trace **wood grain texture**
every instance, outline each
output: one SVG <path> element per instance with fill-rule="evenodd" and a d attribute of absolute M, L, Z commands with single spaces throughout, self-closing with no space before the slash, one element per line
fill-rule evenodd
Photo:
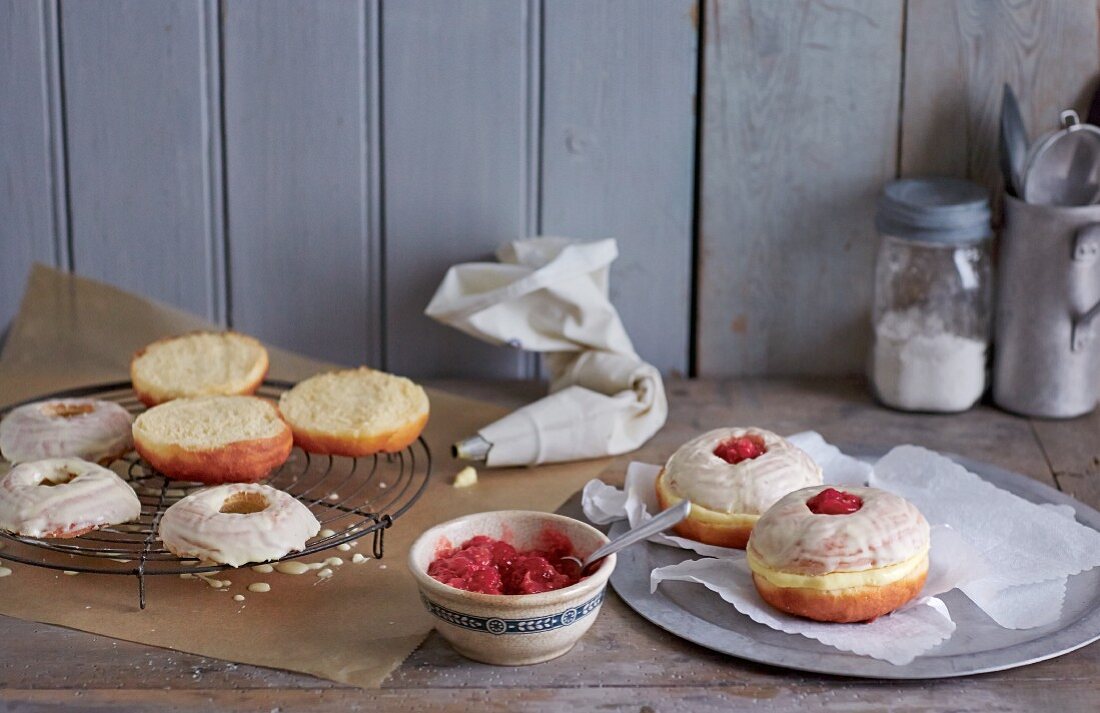
<path fill-rule="evenodd" d="M 225 5 L 224 48 L 227 201 L 231 275 L 231 310 L 233 326 L 270 342 L 312 356 L 350 364 L 364 364 L 381 339 L 370 285 L 378 280 L 376 235 L 370 229 L 371 213 L 378 211 L 367 167 L 377 147 L 368 147 L 368 62 L 373 59 L 367 33 L 366 5 L 356 0 L 324 2 L 242 0 Z"/>
<path fill-rule="evenodd" d="M 798 673 L 729 658 L 688 643 L 639 618 L 611 592 L 593 628 L 567 656 L 533 667 L 493 667 L 461 659 L 437 634 L 430 637 L 378 691 L 363 691 L 296 674 L 241 665 L 0 617 L 0 635 L 6 643 L 0 661 L 0 704 L 23 710 L 147 710 L 154 706 L 172 710 L 322 710 L 327 709 L 466 710 L 474 706 L 492 710 L 558 711 L 568 708 L 622 710 L 736 710 L 749 707 L 766 711 L 836 710 L 955 711 L 1095 710 L 1100 692 L 1095 672 L 1100 663 L 1100 646 L 1091 646 L 1059 658 L 1018 669 L 965 678 L 925 682 L 867 681 Z M 983 406 L 962 415 L 947 417 L 895 413 L 876 407 L 860 379 L 748 379 L 728 382 L 669 380 L 672 412 L 668 426 L 641 451 L 615 460 L 602 477 L 611 482 L 620 481 L 629 459 L 659 462 L 688 437 L 717 424 L 754 422 L 787 432 L 816 426 L 831 440 L 870 447 L 915 442 L 1001 465 L 1050 482 L 1050 472 L 1028 421 Z M 493 382 L 431 381 L 434 386 L 511 406 L 539 391 L 537 383 Z M 1094 438 L 1096 421 L 1045 422 L 1053 439 L 1070 444 Z"/>
<path fill-rule="evenodd" d="M 704 53 L 705 90 L 702 128 L 700 244 L 698 259 L 697 370 L 700 375 L 853 373 L 863 369 L 869 341 L 869 315 L 875 245 L 872 215 L 878 191 L 895 173 L 902 3 L 859 0 L 770 3 L 747 0 L 719 0 L 707 4 Z"/>
<path fill-rule="evenodd" d="M 905 77 L 902 120 L 901 175 L 948 175 L 969 178 L 988 186 L 997 195 L 1001 189 L 997 144 L 1003 83 L 1010 83 L 1016 92 L 1032 139 L 1057 126 L 1060 109 L 1075 107 L 1085 115 L 1098 69 L 1097 3 L 1093 0 L 1064 0 L 1056 3 L 1039 0 L 909 0 L 906 27 Z"/>
<path fill-rule="evenodd" d="M 74 268 L 81 273 L 216 319 L 219 300 L 215 270 L 218 236 L 212 233 L 211 145 L 206 78 L 206 4 L 193 0 L 150 3 L 139 0 L 105 0 L 101 2 L 62 2 L 61 31 L 66 116 L 69 184 Z"/>
<path fill-rule="evenodd" d="M 56 55 L 55 39 L 56 19 L 52 4 L 43 1 L 3 0 L 0 4 L 0 335 L 17 311 L 31 264 L 36 261 L 57 266 L 65 265 L 67 250 L 67 227 L 64 221 L 64 184 L 58 185 L 54 160 L 59 147 L 55 144 L 53 129 L 58 115 L 53 101 Z"/>
<path fill-rule="evenodd" d="M 611 296 L 640 355 L 663 371 L 687 373 L 691 310 L 693 192 L 697 32 L 693 22 L 696 0 L 647 0 L 641 3 L 618 0 L 594 4 L 580 0 L 546 3 L 543 37 L 542 233 L 586 239 L 616 237 L 621 254 L 611 271 Z"/>
<path fill-rule="evenodd" d="M 1068 421 L 1058 421 L 1034 419 L 1032 425 L 1060 489 L 1095 508 L 1100 509 L 1100 411 L 1095 411 L 1088 415 Z"/>
<path fill-rule="evenodd" d="M 895 713 L 936 713 L 947 710 L 957 713 L 975 713 L 993 710 L 1003 713 L 1048 710 L 1095 711 L 1095 688 L 1086 682 L 1022 681 L 1010 686 L 979 680 L 972 685 L 960 684 L 905 686 L 831 679 L 796 688 L 741 682 L 702 687 L 671 684 L 628 687 L 577 686 L 566 688 L 539 688 L 503 689 L 485 685 L 421 690 L 385 689 L 381 691 L 339 690 L 245 690 L 203 689 L 183 691 L 50 691 L 18 690 L 0 691 L 0 705 L 7 704 L 22 713 L 32 713 L 69 708 L 83 711 L 144 712 L 154 708 L 159 711 L 232 711 L 267 713 L 273 710 L 314 711 L 468 711 L 473 710 L 560 713 L 564 711 L 688 711 L 703 713 L 724 713 L 740 710 L 793 713 L 805 711 L 891 711 Z"/>
<path fill-rule="evenodd" d="M 527 44 L 532 5 L 510 0 L 474 0 L 458 3 L 435 0 L 405 0 L 384 5 L 382 16 L 383 45 L 383 173 L 385 186 L 386 368 L 409 375 L 496 376 L 524 376 L 529 362 L 518 352 L 485 344 L 423 316 L 423 311 L 450 264 L 491 259 L 499 244 L 525 236 L 529 225 L 528 106 L 538 88 L 529 85 Z"/>

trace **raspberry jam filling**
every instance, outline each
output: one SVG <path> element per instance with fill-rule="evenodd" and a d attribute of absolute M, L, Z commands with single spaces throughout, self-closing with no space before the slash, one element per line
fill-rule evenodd
<path fill-rule="evenodd" d="M 565 556 L 572 554 L 572 544 L 562 533 L 548 530 L 540 535 L 540 548 L 520 551 L 506 542 L 482 535 L 476 536 L 467 541 L 459 548 L 445 548 L 440 550 L 428 568 L 428 574 L 444 584 L 467 591 L 489 594 L 533 594 L 564 588 L 580 581 L 575 563 L 561 560 Z"/>
<path fill-rule="evenodd" d="M 813 514 L 834 515 L 841 515 L 854 513 L 860 509 L 863 503 L 861 498 L 855 494 L 839 491 L 833 488 L 826 488 L 806 502 L 808 508 Z"/>
<path fill-rule="evenodd" d="M 746 435 L 727 439 L 719 443 L 714 452 L 716 456 L 731 464 L 736 464 L 759 457 L 767 451 L 764 441 L 760 436 Z"/>

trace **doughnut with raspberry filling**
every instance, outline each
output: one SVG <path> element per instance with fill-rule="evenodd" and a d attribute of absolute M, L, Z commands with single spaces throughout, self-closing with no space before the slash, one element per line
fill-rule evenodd
<path fill-rule="evenodd" d="M 691 513 L 673 529 L 678 535 L 708 544 L 744 549 L 756 519 L 779 499 L 791 491 L 822 483 L 822 471 L 808 454 L 774 433 L 759 428 L 721 428 L 703 434 L 681 446 L 668 460 L 656 481 L 657 496 L 662 510 L 684 499 L 691 500 Z"/>
<path fill-rule="evenodd" d="M 747 546 L 747 558 L 757 590 L 763 599 L 781 611 L 820 621 L 835 622 L 869 621 L 893 611 L 918 595 L 927 577 L 930 528 L 918 508 L 899 496 L 874 488 L 844 486 L 840 489 L 820 486 L 798 490 L 782 498 L 757 521 Z"/>

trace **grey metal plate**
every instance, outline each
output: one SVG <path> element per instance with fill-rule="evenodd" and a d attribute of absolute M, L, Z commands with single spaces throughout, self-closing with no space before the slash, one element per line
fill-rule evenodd
<path fill-rule="evenodd" d="M 898 666 L 865 656 L 844 652 L 804 637 L 776 631 L 750 620 L 703 586 L 684 582 L 664 582 L 653 595 L 649 590 L 649 571 L 697 556 L 687 551 L 643 542 L 619 553 L 618 565 L 609 582 L 628 605 L 651 622 L 680 637 L 716 651 L 744 659 L 802 671 L 881 679 L 925 679 L 963 676 L 1018 667 L 1062 655 L 1100 639 L 1100 567 L 1070 578 L 1060 620 L 1046 626 L 1027 630 L 1004 630 L 956 589 L 942 596 L 958 627 L 950 639 L 906 665 Z M 1077 521 L 1100 531 L 1100 512 L 1030 478 L 988 464 L 952 455 L 955 461 L 999 487 L 1035 503 L 1067 504 L 1075 509 Z M 625 521 L 611 527 L 612 538 L 627 528 Z M 885 453 L 852 453 L 870 460 Z"/>

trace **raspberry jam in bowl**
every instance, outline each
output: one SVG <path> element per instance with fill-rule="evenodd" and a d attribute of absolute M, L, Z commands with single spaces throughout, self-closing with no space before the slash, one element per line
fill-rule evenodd
<path fill-rule="evenodd" d="M 562 558 L 565 554 L 583 558 L 609 541 L 603 533 L 580 521 L 559 515 L 530 511 L 501 511 L 472 514 L 438 525 L 424 532 L 411 546 L 407 563 L 418 583 L 420 596 L 441 635 L 460 653 L 473 660 L 502 665 L 532 664 L 555 658 L 569 651 L 594 622 L 603 600 L 607 582 L 616 563 L 615 555 L 608 556 L 584 578 Z"/>

